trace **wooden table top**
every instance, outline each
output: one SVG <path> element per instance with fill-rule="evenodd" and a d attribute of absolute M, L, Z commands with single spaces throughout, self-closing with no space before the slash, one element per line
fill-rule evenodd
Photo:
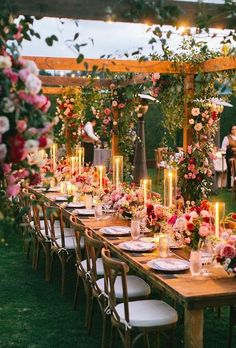
<path fill-rule="evenodd" d="M 145 253 L 127 252 L 120 249 L 118 245 L 123 241 L 131 240 L 131 236 L 125 237 L 114 237 L 104 235 L 98 230 L 103 227 L 118 225 L 125 226 L 129 225 L 129 221 L 110 216 L 110 218 L 101 219 L 97 221 L 95 218 L 78 218 L 85 226 L 94 230 L 98 237 L 106 243 L 116 256 L 125 262 L 153 285 L 153 286 L 163 290 L 172 297 L 189 309 L 195 309 L 204 308 L 208 306 L 216 306 L 236 304 L 236 277 L 229 275 L 221 266 L 217 267 L 211 266 L 210 270 L 212 274 L 208 276 L 191 277 L 190 271 L 169 273 L 160 272 L 151 269 L 146 265 L 147 261 L 154 259 L 158 257 L 158 248 L 152 252 Z M 62 194 L 54 193 L 42 193 L 32 190 L 32 192 L 53 202 L 55 197 Z M 171 252 L 171 257 L 186 258 L 186 254 L 182 251 L 175 250 Z M 67 217 L 72 213 L 72 209 L 62 208 Z"/>

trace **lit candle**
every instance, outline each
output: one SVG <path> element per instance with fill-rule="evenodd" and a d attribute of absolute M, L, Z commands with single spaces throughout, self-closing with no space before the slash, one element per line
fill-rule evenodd
<path fill-rule="evenodd" d="M 60 184 L 61 188 L 60 186 L 61 192 L 61 193 L 65 194 L 67 189 L 67 182 L 66 181 L 62 181 Z"/>
<path fill-rule="evenodd" d="M 116 187 L 118 190 L 119 184 L 119 158 L 116 158 Z"/>
<path fill-rule="evenodd" d="M 159 243 L 159 253 L 160 257 L 167 257 L 169 253 L 169 243 L 168 236 L 166 234 L 162 234 L 161 236 L 160 234 Z"/>
<path fill-rule="evenodd" d="M 55 143 L 54 142 L 51 146 L 51 160 L 52 170 L 55 171 L 56 169 L 56 165 L 57 149 L 57 144 Z"/>
<path fill-rule="evenodd" d="M 219 208 L 219 202 L 216 202 L 215 205 L 215 235 L 218 239 L 219 237 L 220 227 L 220 223 Z"/>
<path fill-rule="evenodd" d="M 103 181 L 102 183 L 103 179 L 103 176 L 104 166 L 100 165 L 102 166 L 98 166 L 99 172 L 99 177 L 100 189 L 104 188 L 103 187 Z"/>
<path fill-rule="evenodd" d="M 74 174 L 77 169 L 77 158 L 73 156 L 73 157 L 70 158 L 71 166 L 71 176 Z"/>
<path fill-rule="evenodd" d="M 76 147 L 76 155 L 78 159 L 78 172 L 80 176 L 82 173 L 82 169 L 84 165 L 84 147 Z"/>
<path fill-rule="evenodd" d="M 170 172 L 168 173 L 169 177 L 169 207 L 171 207 L 173 202 L 172 203 L 173 199 L 173 177 L 172 172 Z"/>

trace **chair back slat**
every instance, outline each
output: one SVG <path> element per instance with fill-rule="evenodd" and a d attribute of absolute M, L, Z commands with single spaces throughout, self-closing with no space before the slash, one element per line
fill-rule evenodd
<path fill-rule="evenodd" d="M 83 235 L 84 237 L 84 230 L 85 228 L 83 224 L 82 223 L 78 223 L 76 217 L 72 215 L 70 217 L 70 223 L 72 228 L 73 228 L 75 235 L 76 244 L 75 249 L 76 258 L 77 266 L 82 273 L 85 274 L 86 272 L 83 266 L 82 265 L 83 258 L 82 256 L 81 243 L 81 239 Z"/>
<path fill-rule="evenodd" d="M 97 279 L 97 268 L 96 264 L 97 260 L 100 256 L 101 252 L 101 250 L 104 246 L 104 243 L 100 240 L 96 239 L 96 237 L 94 237 L 92 229 L 86 228 L 85 233 L 85 240 L 86 252 L 87 266 L 87 270 L 92 274 L 90 275 L 94 278 L 93 279 L 95 283 Z"/>

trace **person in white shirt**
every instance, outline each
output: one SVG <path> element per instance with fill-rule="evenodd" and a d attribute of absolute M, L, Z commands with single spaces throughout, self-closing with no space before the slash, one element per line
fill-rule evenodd
<path fill-rule="evenodd" d="M 97 122 L 96 118 L 93 118 L 85 124 L 84 129 L 84 133 L 82 137 L 82 146 L 83 146 L 85 150 L 85 164 L 91 165 L 93 163 L 94 153 L 94 145 L 96 142 L 100 142 L 100 139 L 96 135 L 94 132 L 94 127 L 96 126 Z"/>
<path fill-rule="evenodd" d="M 234 123 L 230 128 L 230 134 L 224 137 L 222 144 L 222 150 L 226 152 L 227 173 L 227 187 L 230 191 L 231 189 L 231 163 L 230 159 L 235 158 L 236 158 L 236 126 Z"/>

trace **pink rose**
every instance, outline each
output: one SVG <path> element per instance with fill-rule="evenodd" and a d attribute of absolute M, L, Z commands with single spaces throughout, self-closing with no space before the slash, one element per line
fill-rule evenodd
<path fill-rule="evenodd" d="M 118 104 L 116 100 L 113 100 L 112 102 L 112 106 L 115 107 L 117 107 Z"/>
<path fill-rule="evenodd" d="M 191 239 L 188 237 L 186 238 L 184 238 L 184 240 L 186 244 L 190 244 L 191 243 Z"/>
<path fill-rule="evenodd" d="M 18 73 L 14 72 L 11 68 L 5 68 L 3 71 L 5 75 L 9 78 L 12 84 L 18 83 L 17 82 L 19 77 Z"/>
<path fill-rule="evenodd" d="M 27 128 L 27 122 L 24 120 L 17 120 L 16 123 L 16 128 L 20 134 L 21 133 L 24 132 Z"/>
<path fill-rule="evenodd" d="M 13 197 L 17 195 L 18 193 L 19 195 L 20 189 L 20 185 L 16 184 L 18 185 L 9 185 L 6 190 L 6 193 L 8 197 Z"/>
<path fill-rule="evenodd" d="M 19 98 L 24 101 L 31 105 L 35 104 L 34 103 L 34 96 L 25 92 L 26 91 L 20 90 L 18 93 Z"/>
<path fill-rule="evenodd" d="M 29 69 L 25 68 L 24 68 L 20 70 L 19 73 L 19 78 L 24 82 L 26 82 L 27 79 L 30 74 L 31 73 Z"/>
<path fill-rule="evenodd" d="M 2 165 L 2 167 L 4 175 L 9 174 L 11 171 L 11 164 L 5 163 Z"/>
<path fill-rule="evenodd" d="M 208 121 L 208 125 L 211 126 L 213 125 L 214 121 L 211 117 Z"/>
<path fill-rule="evenodd" d="M 120 103 L 118 106 L 119 109 L 123 109 L 125 106 L 125 104 L 124 103 Z"/>
<path fill-rule="evenodd" d="M 13 185 L 15 183 L 16 179 L 14 176 L 15 175 L 10 175 L 7 177 L 7 181 L 8 185 Z"/>
<path fill-rule="evenodd" d="M 190 145 L 188 145 L 187 150 L 188 154 L 192 154 L 192 146 Z"/>
<path fill-rule="evenodd" d="M 25 82 L 25 85 L 27 89 L 28 89 L 30 93 L 34 95 L 38 94 L 42 87 L 42 81 L 35 75 L 31 73 L 30 73 L 27 78 Z"/>
<path fill-rule="evenodd" d="M 201 238 L 202 237 L 207 237 L 210 233 L 209 227 L 203 223 L 200 227 L 199 230 L 199 232 L 198 232 Z"/>
<path fill-rule="evenodd" d="M 103 122 L 104 125 L 108 125 L 110 121 L 109 119 L 104 119 Z"/>
<path fill-rule="evenodd" d="M 188 170 L 193 172 L 195 168 L 195 165 L 193 164 L 189 164 L 188 166 Z"/>
<path fill-rule="evenodd" d="M 105 108 L 104 111 L 105 115 L 108 116 L 111 114 L 111 110 L 109 108 Z"/>
<path fill-rule="evenodd" d="M 225 244 L 223 248 L 221 249 L 220 254 L 221 257 L 229 258 L 231 259 L 235 257 L 236 255 L 236 251 L 234 246 L 229 244 Z"/>
<path fill-rule="evenodd" d="M 29 135 L 36 135 L 38 133 L 38 129 L 37 129 L 33 127 L 29 128 L 28 131 Z"/>

